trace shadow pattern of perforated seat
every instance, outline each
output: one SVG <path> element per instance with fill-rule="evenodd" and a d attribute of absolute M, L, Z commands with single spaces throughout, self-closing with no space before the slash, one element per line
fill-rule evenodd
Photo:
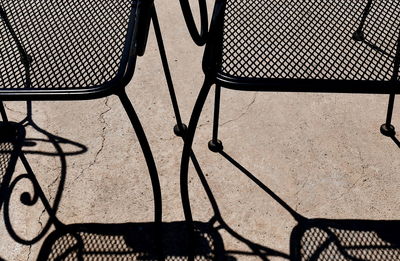
<path fill-rule="evenodd" d="M 122 53 L 128 49 L 128 28 L 130 21 L 135 21 L 136 0 L 106 1 L 99 0 L 79 1 L 23 1 L 1 0 L 0 5 L 4 8 L 11 26 L 24 50 L 31 60 L 29 67 L 29 86 L 27 86 L 27 73 L 15 40 L 12 35 L 4 20 L 0 18 L 0 88 L 6 89 L 39 88 L 43 89 L 72 88 L 88 88 L 107 84 L 123 72 L 127 60 Z"/>
<path fill-rule="evenodd" d="M 398 234 L 400 227 L 400 221 L 378 221 L 356 220 L 309 220 L 304 224 L 299 224 L 293 231 L 291 241 L 293 260 L 305 261 L 307 260 L 334 261 L 349 261 L 347 260 L 369 261 L 400 260 L 400 238 Z"/>
<path fill-rule="evenodd" d="M 187 229 L 184 222 L 175 222 L 171 223 L 162 223 L 161 227 L 161 231 L 157 231 L 155 223 L 104 224 L 82 224 L 68 225 L 63 231 L 57 230 L 50 234 L 44 243 L 41 252 L 39 256 L 39 260 L 160 260 L 160 255 L 163 260 L 187 260 L 190 253 L 188 245 L 190 241 L 187 235 Z M 195 241 L 194 260 L 222 260 L 223 251 L 223 242 L 218 232 L 206 223 L 195 222 Z M 162 251 L 157 250 L 157 239 L 162 239 Z"/>
<path fill-rule="evenodd" d="M 222 47 L 222 60 L 220 64 L 220 74 L 242 78 L 273 79 L 301 79 L 346 80 L 388 81 L 392 79 L 400 22 L 400 3 L 396 1 L 390 1 L 374 0 L 363 27 L 364 41 L 356 41 L 353 36 L 359 27 L 367 4 L 366 0 L 270 0 L 266 1 L 254 0 L 247 1 L 237 0 L 226 0 Z"/>

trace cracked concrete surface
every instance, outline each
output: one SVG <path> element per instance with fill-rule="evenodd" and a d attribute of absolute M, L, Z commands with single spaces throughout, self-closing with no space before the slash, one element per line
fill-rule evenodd
<path fill-rule="evenodd" d="M 314 94 L 308 93 L 267 93 L 239 92 L 222 88 L 221 101 L 220 137 L 228 154 L 246 168 L 297 211 L 306 217 L 360 219 L 399 219 L 400 149 L 393 141 L 379 134 L 379 126 L 385 119 L 388 96 L 384 95 Z M 33 102 L 33 119 L 42 128 L 54 134 L 85 145 L 88 149 L 84 154 L 66 156 L 67 172 L 63 194 L 57 214 L 60 220 L 66 224 L 94 222 L 103 223 L 116 223 L 152 221 L 153 205 L 151 186 L 143 156 L 128 119 L 117 97 L 112 96 L 104 99 L 74 102 Z M 291 215 L 222 157 L 208 150 L 207 143 L 211 136 L 213 96 L 211 91 L 202 114 L 194 144 L 194 150 L 219 205 L 225 221 L 236 231 L 250 240 L 288 254 L 290 233 L 296 223 Z M 152 30 L 145 56 L 138 59 L 135 75 L 127 90 L 144 128 L 155 158 L 161 182 L 163 198 L 163 217 L 165 221 L 183 220 L 179 189 L 179 173 L 182 142 L 172 131 L 175 121 L 154 36 Z M 202 49 L 193 44 L 184 25 L 177 1 L 158 1 L 157 5 L 162 29 L 183 120 L 187 123 L 203 79 L 201 68 Z M 25 239 L 33 238 L 47 222 L 48 216 L 40 202 L 29 208 L 18 202 L 22 191 L 33 191 L 29 182 L 22 182 L 12 194 L 10 213 L 15 230 Z M 61 162 L 57 157 L 29 154 L 28 158 L 47 197 L 53 201 L 59 183 Z M 0 232 L 0 258 L 7 260 L 35 260 L 44 240 L 29 247 L 16 243 L 10 236 L 1 217 Z M 212 211 L 199 180 L 191 166 L 190 177 L 190 195 L 195 219 L 205 221 L 211 219 Z M 6 107 L 12 121 L 23 120 L 25 105 L 20 102 L 7 102 Z M 247 247 L 225 232 L 221 232 L 226 250 L 249 251 Z M 48 142 L 37 142 L 33 149 L 37 151 L 56 151 Z M 400 128 L 400 106 L 395 104 L 393 123 Z M 28 128 L 27 138 L 44 138 L 38 131 Z M 252 256 L 236 255 L 237 260 L 259 260 Z M 61 144 L 65 152 L 78 149 L 70 144 Z M 19 162 L 15 175 L 26 173 Z"/>
<path fill-rule="evenodd" d="M 104 147 L 105 139 L 106 141 L 105 135 L 106 127 L 107 129 L 108 125 L 104 118 L 105 114 L 109 112 L 112 108 L 108 106 L 109 97 L 105 97 L 107 98 L 104 98 L 104 105 L 106 106 L 106 110 L 102 112 L 101 113 L 98 118 L 99 122 L 103 125 L 102 129 L 101 138 L 100 147 L 95 154 L 93 161 L 86 167 L 82 168 L 82 170 L 79 175 L 75 178 L 75 181 L 79 179 L 84 173 L 86 171 L 96 164 L 99 155 L 102 151 Z"/>

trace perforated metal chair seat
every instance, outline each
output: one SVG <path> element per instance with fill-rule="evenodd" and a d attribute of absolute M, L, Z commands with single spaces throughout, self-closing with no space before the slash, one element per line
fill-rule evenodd
<path fill-rule="evenodd" d="M 59 95 L 59 98 L 66 99 L 72 96 L 63 96 L 63 94 L 78 94 L 96 93 L 100 96 L 106 96 L 107 88 L 120 85 L 127 75 L 127 67 L 135 62 L 134 57 L 129 57 L 135 23 L 137 4 L 137 0 L 124 0 L 114 1 L 92 0 L 70 1 L 25 1 L 3 0 L 0 3 L 6 13 L 10 26 L 8 27 L 4 18 L 0 19 L 0 99 L 17 99 L 23 96 L 34 99 L 38 96 L 42 98 L 50 97 L 54 100 L 54 95 Z M 27 55 L 29 61 L 24 63 L 24 58 L 18 45 L 18 41 Z"/>
<path fill-rule="evenodd" d="M 399 72 L 395 60 L 400 29 L 400 3 L 396 1 L 373 0 L 373 3 L 367 14 L 362 30 L 364 39 L 358 39 L 353 36 L 361 24 L 368 0 L 246 0 L 226 0 L 222 26 L 219 30 L 221 44 L 217 56 L 217 81 L 222 82 L 224 87 L 244 89 L 262 88 L 266 90 L 280 90 L 362 92 L 384 93 L 398 89 Z"/>
<path fill-rule="evenodd" d="M 305 221 L 307 222 L 299 225 L 292 231 L 291 244 L 292 260 L 305 261 L 309 260 L 322 261 L 350 261 L 354 260 L 373 261 L 400 260 L 400 238 L 398 234 L 400 227 L 400 221 L 380 221 L 358 220 L 332 220 L 317 219 Z"/>

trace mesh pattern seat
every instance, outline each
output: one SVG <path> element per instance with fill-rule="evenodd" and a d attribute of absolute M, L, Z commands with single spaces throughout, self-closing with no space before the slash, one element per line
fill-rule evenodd
<path fill-rule="evenodd" d="M 158 260 L 157 245 L 157 239 L 162 238 L 162 252 L 160 252 L 164 260 L 188 260 L 189 252 L 188 244 L 189 239 L 186 233 L 187 229 L 184 222 L 176 222 L 172 223 L 162 223 L 162 233 L 156 234 L 156 227 L 154 223 L 134 224 L 79 224 L 66 226 L 65 231 L 54 231 L 46 240 L 39 256 L 39 260 L 154 260 Z M 196 245 L 194 253 L 195 260 L 220 260 L 223 249 L 222 240 L 217 232 L 206 223 L 195 222 Z"/>
<path fill-rule="evenodd" d="M 226 0 L 224 15 L 222 45 L 218 70 L 220 75 L 242 79 L 255 79 L 259 80 L 274 79 L 305 80 L 340 80 L 373 81 L 391 81 L 394 74 L 395 59 L 400 25 L 400 3 L 396 1 L 373 0 L 373 4 L 367 14 L 362 29 L 365 38 L 361 41 L 354 39 L 353 35 L 360 26 L 368 0 L 270 0 L 266 1 L 258 0 Z M 395 80 L 400 79 L 397 74 Z"/>
<path fill-rule="evenodd" d="M 400 260 L 400 238 L 397 233 L 400 227 L 399 221 L 363 221 L 359 220 L 349 221 L 348 220 L 338 221 L 315 220 L 304 226 L 301 225 L 297 227 L 292 235 L 292 247 L 294 256 L 294 260 L 305 261 L 309 260 L 332 261 L 347 261 L 354 260 L 373 261 Z"/>
<path fill-rule="evenodd" d="M 70 89 L 89 88 L 106 85 L 111 81 L 121 76 L 128 61 L 124 54 L 129 46 L 129 32 L 135 20 L 135 10 L 138 2 L 134 0 L 108 1 L 97 0 L 73 1 L 30 1 L 1 0 L 0 4 L 6 13 L 12 29 L 15 33 L 17 39 L 14 38 L 4 19 L 0 19 L 0 92 L 12 89 L 16 91 L 25 89 L 44 90 Z M 21 53 L 17 45 L 18 40 L 30 59 L 28 71 L 21 59 Z"/>

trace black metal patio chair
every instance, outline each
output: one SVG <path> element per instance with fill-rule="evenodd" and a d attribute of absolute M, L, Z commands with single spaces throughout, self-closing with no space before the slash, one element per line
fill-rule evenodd
<path fill-rule="evenodd" d="M 136 113 L 125 91 L 125 87 L 133 77 L 136 59 L 144 54 L 151 20 L 153 22 L 158 42 L 162 43 L 161 35 L 153 0 L 92 1 L 71 1 L 65 2 L 43 1 L 7 1 L 0 1 L 0 113 L 4 123 L 8 122 L 7 114 L 1 101 L 8 101 L 81 100 L 95 99 L 113 95 L 118 96 L 131 122 L 145 157 L 152 184 L 154 200 L 154 217 L 156 224 L 162 222 L 161 190 L 157 170 L 147 138 Z M 65 227 L 57 218 L 45 196 L 40 191 L 35 193 L 35 199 L 26 199 L 27 204 L 40 198 L 56 228 Z M 27 174 L 19 179 L 29 178 L 35 187 L 39 186 L 30 169 Z M 160 46 L 160 56 L 166 61 L 164 46 Z M 22 154 L 21 160 L 26 163 L 26 159 Z"/>
<path fill-rule="evenodd" d="M 244 91 L 313 92 L 359 93 L 390 94 L 386 123 L 381 126 L 381 132 L 388 136 L 394 136 L 395 131 L 391 123 L 395 94 L 399 93 L 400 37 L 400 18 L 398 14 L 400 10 L 400 4 L 396 2 L 366 0 L 352 1 L 316 1 L 302 0 L 286 1 L 268 0 L 264 1 L 216 0 L 209 30 L 199 33 L 191 19 L 186 18 L 189 31 L 198 45 L 206 44 L 203 60 L 203 68 L 205 79 L 192 113 L 186 137 L 182 156 L 181 175 L 183 201 L 188 203 L 187 176 L 190 152 L 197 124 L 205 101 L 211 87 L 215 84 L 215 98 L 213 132 L 209 145 L 210 150 L 220 153 L 223 149 L 222 142 L 218 138 L 218 127 L 221 87 Z M 192 17 L 186 0 L 181 0 L 182 11 L 186 17 Z M 201 8 L 202 17 L 206 17 L 205 8 Z M 201 5 L 205 6 L 205 1 L 200 1 Z"/>
<path fill-rule="evenodd" d="M 352 93 L 390 94 L 386 121 L 381 127 L 381 133 L 394 138 L 395 130 L 391 123 L 395 94 L 399 94 L 400 36 L 400 4 L 394 1 L 362 0 L 353 1 L 345 0 L 312 1 L 308 0 L 267 0 L 263 1 L 253 0 L 216 0 L 209 30 L 204 29 L 204 23 L 201 31 L 197 30 L 187 0 L 180 0 L 183 13 L 190 33 L 197 45 L 206 45 L 202 64 L 205 79 L 192 112 L 185 140 L 181 164 L 181 194 L 186 218 L 189 222 L 193 221 L 190 204 L 188 186 L 188 168 L 195 131 L 205 102 L 211 87 L 215 84 L 215 99 L 212 138 L 208 144 L 210 151 L 223 153 L 223 144 L 218 138 L 218 134 L 221 88 L 244 91 Z M 206 19 L 205 1 L 199 0 L 202 20 Z"/>

